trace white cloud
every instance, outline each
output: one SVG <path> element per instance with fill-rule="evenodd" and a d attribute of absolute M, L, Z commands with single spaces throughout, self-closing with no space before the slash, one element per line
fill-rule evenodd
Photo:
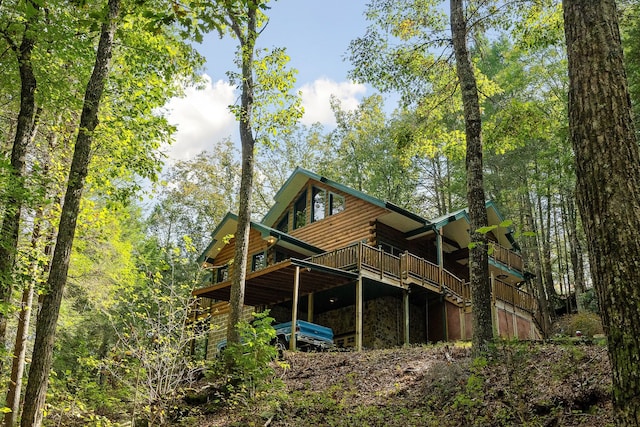
<path fill-rule="evenodd" d="M 170 161 L 175 160 L 184 160 L 192 158 L 201 151 L 212 148 L 214 143 L 222 139 L 233 136 L 237 133 L 237 123 L 233 115 L 227 107 L 235 102 L 234 87 L 227 82 L 220 80 L 212 84 L 210 77 L 205 75 L 204 88 L 199 90 L 190 86 L 185 91 L 185 96 L 181 98 L 173 98 L 166 106 L 166 116 L 169 122 L 177 127 L 177 131 L 174 135 L 175 142 L 165 149 Z"/>
<path fill-rule="evenodd" d="M 356 109 L 360 102 L 359 97 L 366 92 L 366 86 L 362 84 L 358 84 L 351 82 L 336 82 L 326 78 L 322 78 L 310 83 L 304 85 L 299 89 L 302 93 L 302 101 L 305 111 L 302 122 L 308 125 L 317 122 L 330 126 L 335 126 L 335 119 L 330 106 L 330 98 L 333 94 L 341 103 L 343 110 L 351 110 Z"/>
<path fill-rule="evenodd" d="M 208 75 L 204 75 L 204 82 L 202 90 L 192 87 L 186 88 L 184 97 L 171 99 L 165 107 L 165 114 L 169 122 L 178 127 L 174 137 L 175 142 L 170 146 L 164 147 L 169 162 L 191 159 L 204 150 L 211 149 L 217 141 L 230 137 L 235 141 L 239 140 L 236 120 L 227 107 L 236 102 L 237 95 L 229 82 L 220 79 L 214 83 Z M 336 82 L 327 78 L 322 78 L 306 84 L 300 88 L 305 113 L 301 121 L 305 124 L 319 123 L 331 127 L 335 126 L 335 120 L 330 107 L 330 97 L 333 95 L 340 100 L 342 108 L 346 110 L 353 110 L 359 105 L 361 96 L 367 91 L 365 85 L 348 82 Z"/>

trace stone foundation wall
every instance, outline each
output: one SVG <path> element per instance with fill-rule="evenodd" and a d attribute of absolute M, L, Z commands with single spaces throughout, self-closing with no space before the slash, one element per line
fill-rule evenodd
<path fill-rule="evenodd" d="M 226 338 L 228 318 L 229 316 L 229 303 L 220 303 L 213 306 L 212 309 L 210 324 L 210 330 L 208 338 L 207 353 L 207 360 L 214 359 L 217 355 L 217 345 Z M 250 320 L 255 309 L 253 306 L 244 306 L 241 316 L 241 320 Z"/>
<path fill-rule="evenodd" d="M 401 298 L 388 296 L 372 300 L 365 301 L 363 309 L 363 348 L 387 348 L 402 345 L 404 334 L 404 318 Z M 344 341 L 343 345 L 349 347 L 355 344 L 353 337 L 355 333 L 355 306 L 349 306 L 315 315 L 314 322 L 332 328 L 338 344 Z M 409 335 L 411 343 L 421 343 L 426 341 L 425 322 L 425 308 L 410 303 L 409 317 L 410 325 Z"/>

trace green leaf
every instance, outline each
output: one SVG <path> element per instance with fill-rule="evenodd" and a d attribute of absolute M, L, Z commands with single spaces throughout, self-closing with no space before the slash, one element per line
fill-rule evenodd
<path fill-rule="evenodd" d="M 495 225 L 491 225 L 491 226 L 480 227 L 480 228 L 475 231 L 482 234 L 486 234 L 495 229 L 499 227 Z"/>
<path fill-rule="evenodd" d="M 10 408 L 6 407 L 0 407 L 0 413 L 9 413 L 13 411 Z"/>
<path fill-rule="evenodd" d="M 513 223 L 513 221 L 508 219 L 504 220 L 499 224 L 499 227 L 506 228 L 510 227 Z"/>

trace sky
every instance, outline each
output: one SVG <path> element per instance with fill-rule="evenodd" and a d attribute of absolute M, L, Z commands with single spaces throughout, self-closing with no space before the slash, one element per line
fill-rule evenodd
<path fill-rule="evenodd" d="M 336 125 L 329 104 L 330 96 L 334 95 L 341 100 L 343 109 L 355 109 L 363 97 L 373 94 L 372 88 L 349 81 L 347 75 L 351 65 L 345 59 L 348 46 L 351 40 L 364 35 L 367 23 L 364 17 L 366 2 L 357 0 L 277 0 L 270 2 L 269 23 L 258 39 L 258 45 L 265 48 L 284 47 L 291 58 L 290 66 L 298 70 L 296 89 L 302 92 L 302 102 L 306 112 L 301 123 L 308 124 L 319 122 L 330 128 Z M 170 112 L 167 118 L 178 128 L 173 145 L 167 149 L 170 161 L 190 159 L 203 150 L 211 148 L 216 142 L 229 137 L 238 141 L 237 123 L 227 107 L 236 101 L 238 94 L 229 83 L 225 72 L 236 69 L 233 63 L 236 41 L 228 37 L 221 39 L 215 34 L 209 34 L 197 48 L 206 58 L 205 73 L 206 85 L 204 90 L 187 89 L 186 97 L 172 100 L 167 107 Z"/>

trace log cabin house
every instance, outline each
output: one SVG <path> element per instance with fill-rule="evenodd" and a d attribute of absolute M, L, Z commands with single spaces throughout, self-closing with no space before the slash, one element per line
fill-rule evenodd
<path fill-rule="evenodd" d="M 471 339 L 473 306 L 470 299 L 468 262 L 469 224 L 467 211 L 462 209 L 437 218 L 425 219 L 394 204 L 377 199 L 298 167 L 275 196 L 275 203 L 261 222 L 251 222 L 245 296 L 245 314 L 269 308 L 277 323 L 300 319 L 332 327 L 338 347 L 381 348 L 411 343 L 463 340 Z M 540 337 L 536 319 L 537 304 L 534 297 L 522 289 L 525 277 L 519 249 L 509 229 L 498 227 L 489 232 L 491 243 L 490 266 L 494 328 L 497 335 L 506 338 L 535 339 Z M 199 317 L 206 316 L 213 326 L 209 335 L 208 358 L 216 351 L 215 344 L 224 338 L 230 291 L 230 282 L 237 217 L 229 212 L 212 234 L 212 241 L 197 261 L 208 271 L 208 283 L 193 292 L 199 299 Z M 494 203 L 486 202 L 489 224 L 498 225 L 504 220 Z"/>

